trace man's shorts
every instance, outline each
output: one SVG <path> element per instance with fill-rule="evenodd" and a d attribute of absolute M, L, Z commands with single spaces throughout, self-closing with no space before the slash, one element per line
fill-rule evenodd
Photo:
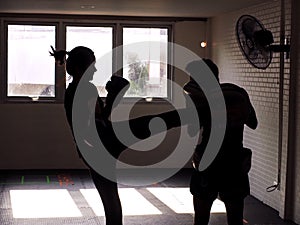
<path fill-rule="evenodd" d="M 218 176 L 215 174 L 211 174 L 203 172 L 194 171 L 191 177 L 190 186 L 190 190 L 191 194 L 199 198 L 207 200 L 214 200 L 219 196 L 221 200 L 232 199 L 239 198 L 237 199 L 244 198 L 250 194 L 250 189 L 248 176 L 247 174 L 242 177 L 235 179 L 229 176 L 227 180 L 225 176 Z"/>

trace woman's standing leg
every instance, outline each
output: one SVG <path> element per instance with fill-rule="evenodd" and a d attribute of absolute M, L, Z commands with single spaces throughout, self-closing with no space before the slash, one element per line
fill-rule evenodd
<path fill-rule="evenodd" d="M 194 195 L 193 198 L 194 212 L 195 210 L 194 221 L 194 225 L 207 225 L 209 222 L 210 216 L 210 212 L 214 199 L 205 198 L 201 198 L 198 196 Z"/>
<path fill-rule="evenodd" d="M 106 219 L 106 225 L 122 225 L 123 223 L 122 208 L 118 192 L 118 188 L 117 183 L 116 183 L 105 178 L 100 175 L 96 172 L 92 170 L 91 171 L 91 175 L 97 190 L 100 195 L 104 207 Z"/>

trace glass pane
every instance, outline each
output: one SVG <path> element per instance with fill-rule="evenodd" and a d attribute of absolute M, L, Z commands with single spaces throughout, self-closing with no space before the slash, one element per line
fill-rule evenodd
<path fill-rule="evenodd" d="M 107 53 L 111 53 L 112 49 L 113 39 L 113 27 L 87 27 L 71 26 L 67 26 L 66 43 L 67 51 L 71 50 L 77 46 L 84 46 L 89 48 L 93 50 L 95 54 L 96 60 L 99 59 Z M 112 73 L 112 58 L 105 57 L 105 60 L 99 60 L 96 65 L 97 71 L 94 76 L 93 83 L 97 86 L 100 96 L 106 96 L 105 85 Z M 71 77 L 67 74 L 67 86 L 71 81 Z"/>
<path fill-rule="evenodd" d="M 168 51 L 166 43 L 168 42 L 168 28 L 123 28 L 123 44 L 126 45 L 138 42 L 144 42 L 147 47 L 142 49 L 142 51 L 138 51 L 138 48 L 134 47 L 125 48 L 123 52 L 123 76 L 130 81 L 131 85 L 129 91 L 127 92 L 127 96 L 132 97 L 167 97 L 167 63 Z M 157 42 L 164 43 L 157 47 L 152 47 L 153 43 L 159 43 Z"/>
<path fill-rule="evenodd" d="M 7 96 L 23 96 L 38 97 L 42 96 L 47 97 L 55 97 L 55 64 L 52 57 L 50 57 L 48 52 L 51 45 L 55 46 L 55 26 L 18 25 L 8 25 L 8 75 L 7 79 L 8 85 Z"/>

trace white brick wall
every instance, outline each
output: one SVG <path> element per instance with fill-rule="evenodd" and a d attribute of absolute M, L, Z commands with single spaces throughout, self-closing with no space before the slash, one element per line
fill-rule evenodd
<path fill-rule="evenodd" d="M 253 165 L 250 174 L 251 190 L 251 194 L 280 212 L 280 216 L 284 216 L 285 188 L 287 150 L 289 87 L 289 83 L 290 65 L 289 60 L 285 60 L 284 99 L 283 132 L 281 178 L 281 189 L 270 193 L 266 192 L 266 188 L 271 185 L 277 180 L 278 154 L 279 99 L 279 73 L 280 75 L 279 53 L 274 53 L 271 65 L 265 70 L 260 70 L 255 68 L 247 62 L 239 48 L 235 33 L 235 26 L 238 19 L 241 15 L 248 14 L 252 15 L 259 19 L 267 29 L 271 30 L 273 34 L 275 43 L 279 45 L 280 37 L 280 1 L 270 1 L 269 3 L 256 5 L 256 6 L 214 17 L 211 22 L 212 26 L 212 58 L 218 65 L 220 69 L 220 78 L 221 82 L 233 82 L 245 88 L 248 92 L 256 110 L 259 122 L 258 128 L 254 131 L 247 129 L 245 131 L 244 145 L 250 147 L 253 151 Z M 290 35 L 290 0 L 286 0 L 286 35 Z"/>

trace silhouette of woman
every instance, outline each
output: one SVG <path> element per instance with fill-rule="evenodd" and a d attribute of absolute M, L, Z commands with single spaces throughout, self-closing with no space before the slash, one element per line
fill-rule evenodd
<path fill-rule="evenodd" d="M 111 113 L 113 105 L 115 104 L 116 98 L 121 91 L 122 97 L 129 86 L 129 82 L 124 78 L 116 76 L 112 76 L 110 81 L 107 82 L 106 89 L 108 92 L 105 103 L 101 99 L 98 95 L 97 88 L 90 82 L 93 78 L 94 73 L 98 70 L 95 67 L 95 56 L 93 51 L 87 47 L 81 46 L 76 47 L 68 52 L 64 50 L 56 51 L 51 45 L 52 51 L 50 53 L 60 65 L 65 65 L 67 73 L 72 76 L 73 80 L 69 85 L 65 92 L 64 105 L 67 119 L 74 136 L 72 121 L 73 100 L 79 83 L 83 84 L 85 93 L 80 103 L 81 108 L 86 116 L 86 118 L 80 118 L 80 123 L 83 129 L 87 129 L 89 118 L 91 113 L 95 113 L 96 125 L 99 137 L 109 153 L 117 159 L 122 151 L 128 148 L 120 142 L 113 131 L 109 117 Z M 108 179 L 95 171 L 83 157 L 82 157 L 77 145 L 79 155 L 90 169 L 91 176 L 97 190 L 102 200 L 105 212 L 106 220 L 106 225 L 122 225 L 122 209 L 118 192 L 117 183 Z M 151 119 L 155 117 L 160 117 L 165 121 L 168 129 L 180 126 L 181 122 L 177 111 L 172 111 L 156 115 L 144 116 L 129 121 L 131 130 L 135 136 L 141 139 L 148 138 L 151 134 L 148 126 Z"/>

